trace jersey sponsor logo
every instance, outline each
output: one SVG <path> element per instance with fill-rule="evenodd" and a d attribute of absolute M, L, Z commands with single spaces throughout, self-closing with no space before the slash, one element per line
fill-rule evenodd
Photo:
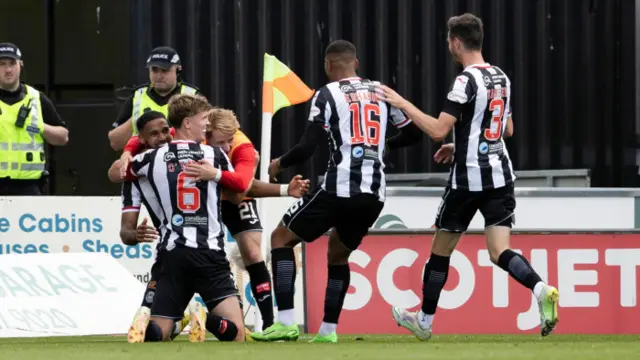
<path fill-rule="evenodd" d="M 488 76 L 484 76 L 483 80 L 484 82 L 485 87 L 489 87 L 492 83 L 491 79 Z"/>
<path fill-rule="evenodd" d="M 184 219 L 183 216 L 179 214 L 175 214 L 172 218 L 172 224 L 176 226 L 180 226 L 184 223 Z"/>
<path fill-rule="evenodd" d="M 208 223 L 208 217 L 204 216 L 199 216 L 195 215 L 191 216 L 186 215 L 184 218 L 184 226 L 195 226 L 193 227 L 202 226 L 206 226 Z"/>
<path fill-rule="evenodd" d="M 165 162 L 169 162 L 175 159 L 176 159 L 176 155 L 172 152 L 166 152 L 164 156 L 164 160 Z"/>
<path fill-rule="evenodd" d="M 348 93 L 346 92 L 351 92 L 355 91 L 355 89 L 352 85 L 346 84 L 339 87 L 342 92 Z"/>
<path fill-rule="evenodd" d="M 480 154 L 487 154 L 489 150 L 489 147 L 487 143 L 485 142 L 481 142 L 479 145 L 479 146 L 478 150 Z"/>
<path fill-rule="evenodd" d="M 204 151 L 202 150 L 180 149 L 177 150 L 177 155 L 178 161 L 184 161 L 198 159 L 202 159 L 204 156 Z"/>
<path fill-rule="evenodd" d="M 357 146 L 352 149 L 352 155 L 353 157 L 358 159 L 363 157 L 364 155 L 364 150 L 361 146 Z"/>
<path fill-rule="evenodd" d="M 478 148 L 478 152 L 483 155 L 490 154 L 499 154 L 503 152 L 503 145 L 501 142 L 493 143 L 490 144 L 484 141 L 480 143 Z"/>
<path fill-rule="evenodd" d="M 370 158 L 372 159 L 377 158 L 379 157 L 379 153 L 377 150 L 368 148 L 366 149 L 364 154 L 365 158 Z"/>

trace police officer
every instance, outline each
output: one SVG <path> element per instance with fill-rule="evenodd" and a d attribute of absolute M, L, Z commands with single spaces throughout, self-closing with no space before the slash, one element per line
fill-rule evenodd
<path fill-rule="evenodd" d="M 21 72 L 24 66 L 20 50 L 16 45 L 9 43 L 0 43 L 0 195 L 42 195 L 42 186 L 47 174 L 45 170 L 45 142 L 51 145 L 59 146 L 64 145 L 68 142 L 68 131 L 52 103 L 45 94 L 20 81 Z"/>
<path fill-rule="evenodd" d="M 146 62 L 149 73 L 150 83 L 135 89 L 134 93 L 125 103 L 121 109 L 120 113 L 113 125 L 113 129 L 108 134 L 111 146 L 116 151 L 123 149 L 130 137 L 137 134 L 137 128 L 133 119 L 138 119 L 143 112 L 152 110 L 161 112 L 167 116 L 167 104 L 172 95 L 183 93 L 199 94 L 199 90 L 178 80 L 178 76 L 182 69 L 180 58 L 177 52 L 171 47 L 164 46 L 153 49 Z"/>

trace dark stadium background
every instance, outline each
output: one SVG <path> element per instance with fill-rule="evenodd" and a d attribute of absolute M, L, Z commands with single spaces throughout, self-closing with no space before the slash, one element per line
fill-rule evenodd
<path fill-rule="evenodd" d="M 0 40 L 14 42 L 21 48 L 25 63 L 25 81 L 47 92 L 70 127 L 70 144 L 51 155 L 51 195 L 118 195 L 119 187 L 107 182 L 106 169 L 118 155 L 110 149 L 107 134 L 121 104 L 114 90 L 148 81 L 144 62 L 153 46 L 172 45 L 182 56 L 185 80 L 198 86 L 215 105 L 233 109 L 238 115 L 244 130 L 259 148 L 260 137 L 262 54 L 269 51 L 290 66 L 308 85 L 316 89 L 324 85 L 323 50 L 331 40 L 342 38 L 353 41 L 359 50 L 361 76 L 384 81 L 432 115 L 437 115 L 455 71 L 446 47 L 446 18 L 468 11 L 482 17 L 485 25 L 484 59 L 501 67 L 512 78 L 515 137 L 507 142 L 516 170 L 590 168 L 592 186 L 638 186 L 636 159 L 637 135 L 636 114 L 635 0 L 615 0 L 275 0 L 0 0 L 3 16 L 0 22 Z M 277 157 L 298 141 L 306 125 L 307 105 L 301 105 L 280 111 L 274 120 L 272 155 Z M 390 155 L 389 173 L 447 171 L 431 161 L 436 145 L 425 139 L 422 144 Z M 314 163 L 295 169 L 314 180 L 322 173 L 326 163 L 326 150 L 314 157 Z"/>

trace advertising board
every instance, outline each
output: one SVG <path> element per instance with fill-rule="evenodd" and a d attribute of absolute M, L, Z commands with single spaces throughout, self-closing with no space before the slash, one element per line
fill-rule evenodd
<path fill-rule="evenodd" d="M 557 287 L 560 292 L 558 333 L 590 333 L 611 334 L 640 333 L 640 309 L 637 303 L 640 262 L 640 234 L 552 234 L 548 235 L 513 235 L 512 248 L 529 259 L 532 265 L 544 280 Z M 464 235 L 451 259 L 451 268 L 446 286 L 441 296 L 434 324 L 434 334 L 539 333 L 539 318 L 537 305 L 531 292 L 520 285 L 505 272 L 490 262 L 483 235 Z M 430 253 L 431 235 L 369 235 L 364 241 L 360 249 L 350 255 L 351 284 L 339 322 L 339 333 L 358 333 L 401 334 L 407 331 L 397 326 L 391 315 L 391 306 L 399 306 L 415 311 L 420 309 L 423 267 Z M 326 277 L 326 239 L 321 239 L 305 247 L 307 324 L 310 331 L 317 331 L 322 319 Z"/>

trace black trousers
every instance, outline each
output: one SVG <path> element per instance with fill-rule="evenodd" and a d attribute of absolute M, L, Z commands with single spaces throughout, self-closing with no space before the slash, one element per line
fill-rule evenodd
<path fill-rule="evenodd" d="M 40 184 L 40 180 L 16 180 L 0 179 L 0 196 L 39 196 L 43 195 Z"/>

